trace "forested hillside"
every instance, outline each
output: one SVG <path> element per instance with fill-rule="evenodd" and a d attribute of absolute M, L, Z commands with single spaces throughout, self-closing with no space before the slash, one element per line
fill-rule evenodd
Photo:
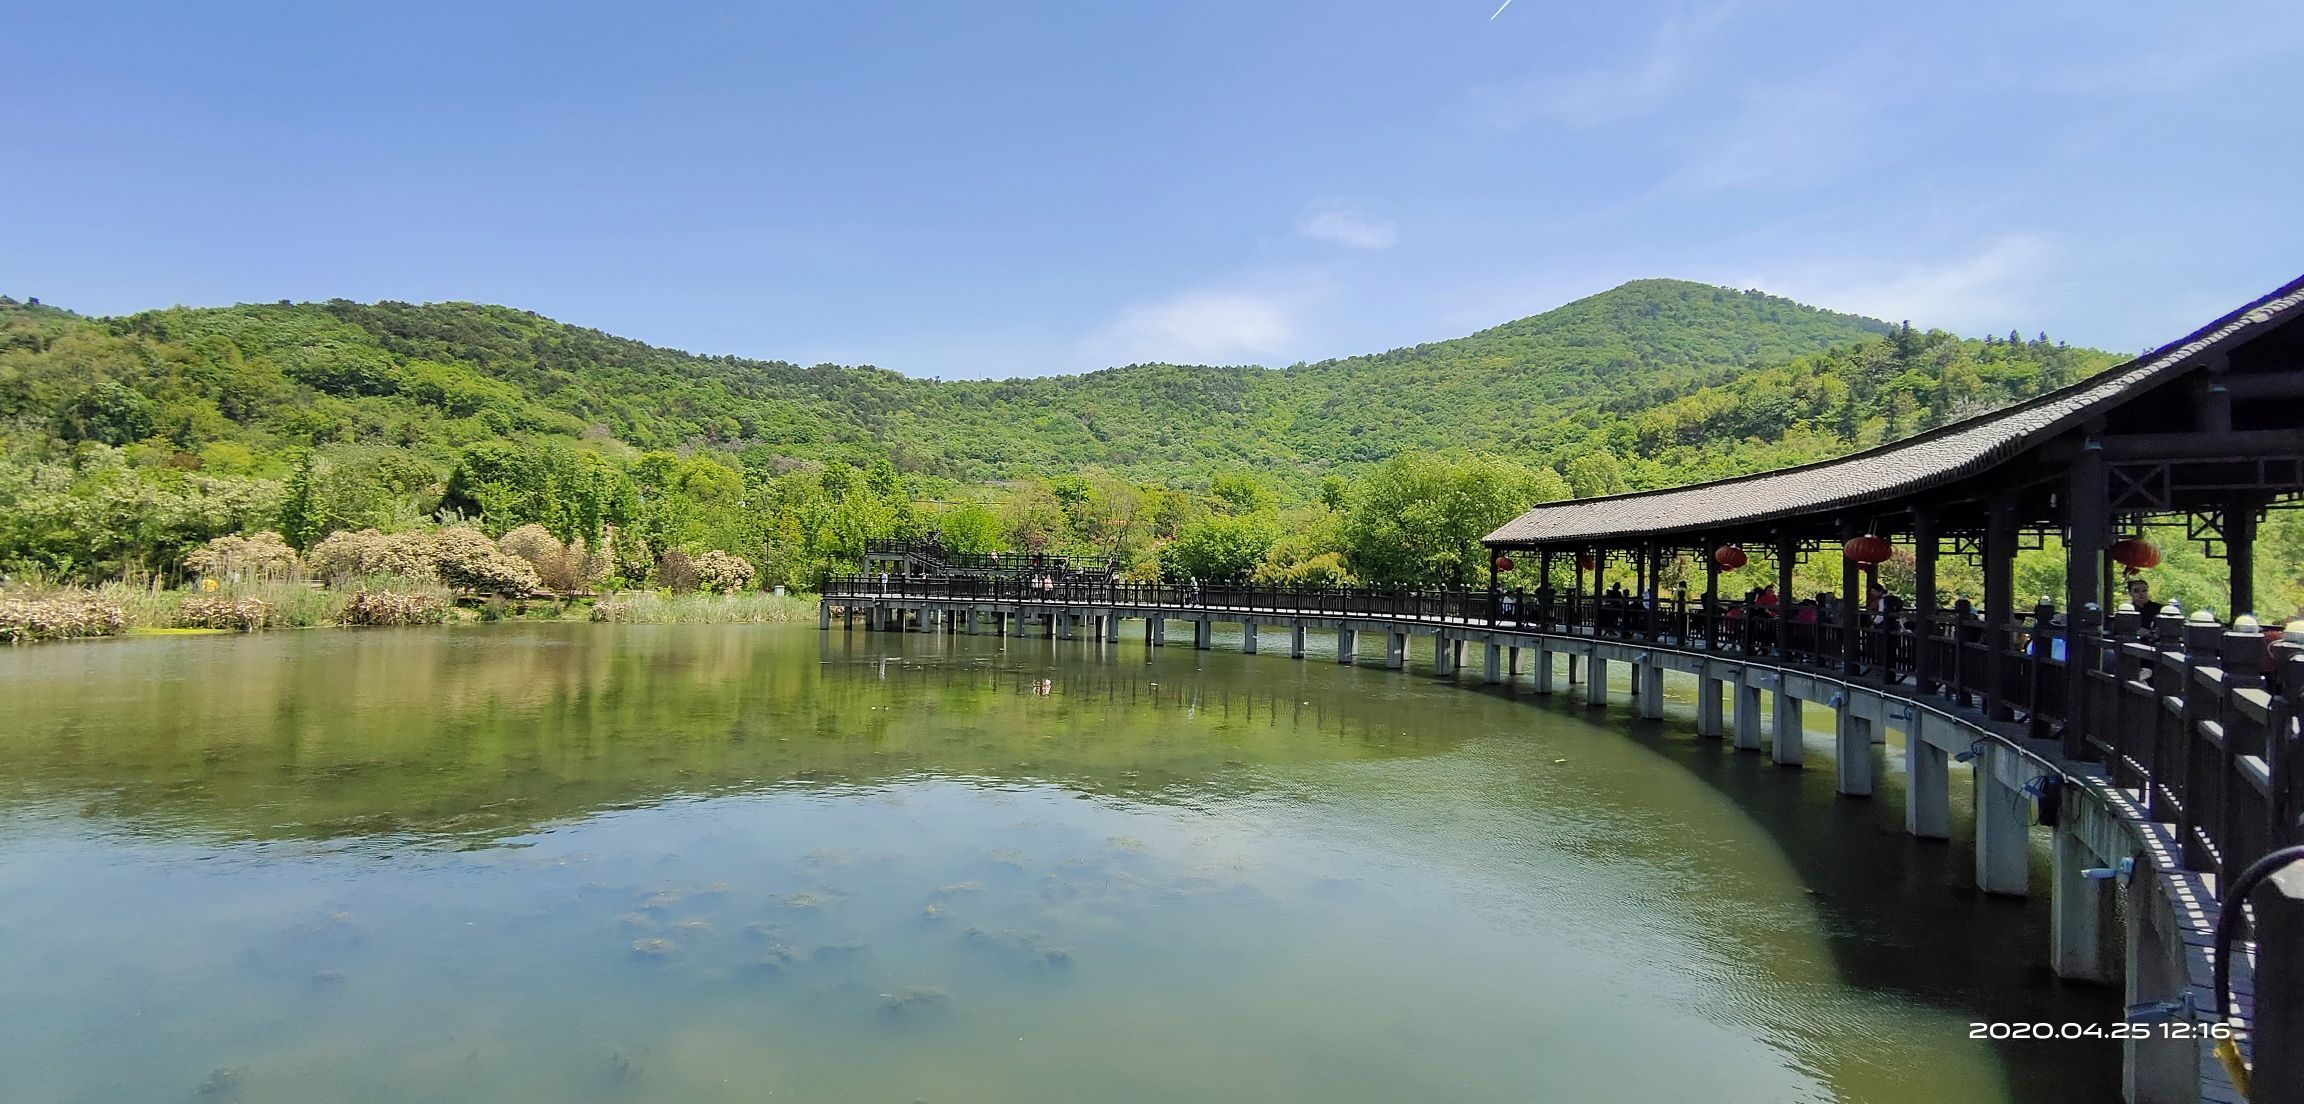
<path fill-rule="evenodd" d="M 404 530 L 459 516 L 497 534 L 528 521 L 598 546 L 614 528 L 645 549 L 738 549 L 762 565 L 764 581 L 805 581 L 869 537 L 936 524 L 980 546 L 1046 545 L 1104 552 L 1147 571 L 1190 560 L 1197 574 L 1260 567 L 1273 577 L 1452 578 L 1469 554 L 1461 547 L 1412 548 L 1420 534 L 1336 531 L 1356 507 L 1462 476 L 1479 489 L 1459 497 L 1509 511 L 1541 498 L 1672 484 L 1841 453 L 2011 401 L 2106 367 L 2117 358 L 2037 338 L 1977 341 L 1819 310 L 1756 292 L 1650 279 L 1460 339 L 1286 369 L 1137 365 L 1070 377 L 937 383 L 875 369 L 686 355 L 497 306 L 336 302 L 163 310 L 104 320 L 0 298 L 0 569 L 82 579 L 177 571 L 186 551 L 219 533 L 276 528 L 301 548 L 338 529 Z M 1369 474 L 1399 455 L 1424 467 Z M 1223 564 L 1191 559 L 1220 543 Z"/>

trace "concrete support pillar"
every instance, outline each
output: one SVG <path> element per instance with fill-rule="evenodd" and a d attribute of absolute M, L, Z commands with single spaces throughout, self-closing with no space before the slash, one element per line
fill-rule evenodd
<path fill-rule="evenodd" d="M 1008 614 L 1009 625 L 1011 634 L 1017 638 L 1023 638 L 1026 634 L 1026 616 L 1022 607 L 1017 607 Z"/>
<path fill-rule="evenodd" d="M 1291 658 L 1302 659 L 1305 654 L 1306 630 L 1304 623 L 1299 619 L 1292 624 L 1291 631 Z"/>
<path fill-rule="evenodd" d="M 1436 631 L 1433 636 L 1433 669 L 1436 677 L 1447 677 L 1453 674 L 1453 660 L 1454 654 L 1453 643 L 1444 633 Z"/>
<path fill-rule="evenodd" d="M 1628 694 L 1632 698 L 1636 708 L 1643 711 L 1640 715 L 1644 716 L 1643 679 L 1645 664 L 1638 662 L 1628 663 Z"/>
<path fill-rule="evenodd" d="M 1873 749 L 1875 724 L 1869 719 L 1857 716 L 1847 704 L 1837 710 L 1835 763 L 1836 773 L 1836 790 L 1840 795 L 1868 797 L 1874 794 L 1876 770 Z"/>
<path fill-rule="evenodd" d="M 1697 704 L 1698 708 L 1697 734 L 1700 738 L 1717 739 L 1725 736 L 1725 686 L 1723 680 L 1706 673 L 1698 676 Z"/>
<path fill-rule="evenodd" d="M 1536 694 L 1543 695 L 1553 694 L 1555 688 L 1555 657 L 1553 652 L 1540 646 L 1534 650 L 1533 662 L 1534 688 Z"/>
<path fill-rule="evenodd" d="M 1574 653 L 1569 653 L 1567 657 L 1566 672 L 1566 683 L 1570 686 L 1580 685 L 1580 667 L 1581 657 Z"/>
<path fill-rule="evenodd" d="M 2031 805 L 2023 793 L 2004 778 L 2022 771 L 2016 753 L 1999 744 L 1989 744 L 1984 755 L 1976 760 L 1975 780 L 1977 885 L 1987 893 L 2022 897 L 2028 892 L 2029 828 Z"/>
<path fill-rule="evenodd" d="M 1588 660 L 1585 701 L 1590 706 L 1603 706 L 1607 703 L 1608 661 L 1596 652 Z"/>
<path fill-rule="evenodd" d="M 1802 766 L 1805 756 L 1803 702 L 1780 688 L 1774 692 L 1772 704 L 1774 722 L 1770 750 L 1772 763 L 1782 766 Z"/>
<path fill-rule="evenodd" d="M 1737 694 L 1733 720 L 1735 737 L 1734 746 L 1736 750 L 1757 752 L 1762 749 L 1761 720 L 1763 689 L 1740 681 L 1737 685 Z"/>
<path fill-rule="evenodd" d="M 2182 939 L 2168 929 L 2172 904 L 2160 887 L 2160 878 L 2148 869 L 2139 869 L 2130 884 L 2126 931 L 2126 1001 L 2127 1005 L 2181 1001 L 2191 985 Z M 2206 1044 L 2192 1040 L 2154 1037 L 2123 1043 L 2123 1100 L 2130 1104 L 2198 1104 L 2198 1080 L 2200 1055 Z M 2267 1082 L 2257 1081 L 2260 1093 Z"/>
<path fill-rule="evenodd" d="M 1386 668 L 1393 670 L 1401 670 L 1405 667 L 1409 643 L 1409 634 L 1405 632 L 1387 630 Z"/>
<path fill-rule="evenodd" d="M 1337 631 L 1337 641 L 1336 662 L 1340 664 L 1350 664 L 1354 662 L 1357 646 L 1357 630 L 1347 626 L 1340 626 Z"/>
<path fill-rule="evenodd" d="M 1933 839 L 1949 839 L 1951 832 L 1951 812 L 1948 753 L 1923 739 L 1923 722 L 1916 719 L 1907 729 L 1905 751 L 1908 780 L 1906 827 L 1908 833 L 1918 838 Z"/>
<path fill-rule="evenodd" d="M 1485 647 L 1483 670 L 1483 680 L 1485 684 L 1494 685 L 1501 683 L 1504 678 L 1502 667 L 1503 663 L 1503 646 L 1489 642 Z"/>
<path fill-rule="evenodd" d="M 1165 632 L 1166 620 L 1164 616 L 1156 616 L 1148 619 L 1147 626 L 1151 645 L 1155 647 L 1165 647 Z"/>
<path fill-rule="evenodd" d="M 1506 678 L 1511 679 L 1516 679 L 1520 672 L 1521 650 L 1520 646 L 1510 646 L 1507 651 Z"/>
<path fill-rule="evenodd" d="M 1081 619 L 1081 615 L 1067 611 L 1061 611 L 1053 615 L 1058 623 L 1058 636 L 1064 640 L 1072 640 L 1076 638 L 1078 624 Z"/>
<path fill-rule="evenodd" d="M 1242 622 L 1243 640 L 1243 654 L 1256 654 L 1258 650 L 1258 624 L 1252 620 Z"/>
<path fill-rule="evenodd" d="M 2119 965 L 2106 934 L 2114 929 L 2114 879 L 2088 879 L 2082 871 L 2098 864 L 2072 825 L 2080 814 L 2075 801 L 2068 801 L 2055 833 L 2052 851 L 2051 966 L 2060 978 L 2108 985 L 2119 979 Z"/>
<path fill-rule="evenodd" d="M 1214 621 L 1210 618 L 1204 616 L 1192 622 L 1194 628 L 1193 637 L 1193 646 L 1195 650 L 1207 650 L 1212 647 L 1213 627 Z"/>
<path fill-rule="evenodd" d="M 1121 624 L 1122 618 L 1117 611 L 1107 611 L 1105 615 L 1105 638 L 1108 643 L 1118 643 L 1121 636 Z"/>
<path fill-rule="evenodd" d="M 1640 673 L 1637 698 L 1640 717 L 1644 719 L 1660 719 L 1664 716 L 1663 669 L 1652 662 L 1647 664 L 1634 665 L 1634 669 Z"/>
<path fill-rule="evenodd" d="M 827 601 L 820 601 L 819 627 L 820 631 L 829 631 L 831 616 L 831 604 Z"/>
<path fill-rule="evenodd" d="M 1052 639 L 1056 638 L 1058 614 L 1053 610 L 1043 610 L 1040 615 L 1042 620 L 1042 634 L 1044 639 Z"/>

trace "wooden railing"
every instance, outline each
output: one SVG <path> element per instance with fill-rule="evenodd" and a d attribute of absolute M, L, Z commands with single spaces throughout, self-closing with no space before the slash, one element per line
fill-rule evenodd
<path fill-rule="evenodd" d="M 2074 645 L 2055 611 L 2043 605 L 1996 626 L 1961 610 L 1863 612 L 1852 620 L 1821 607 L 1691 599 L 1684 591 L 1658 598 L 1443 588 L 1288 587 L 1239 584 L 1137 583 L 1029 572 L 1016 576 L 960 574 L 902 578 L 847 576 L 824 580 L 827 601 L 920 599 L 1016 606 L 1115 607 L 1271 616 L 1360 617 L 1445 626 L 1502 628 L 1667 646 L 1769 662 L 1872 683 L 1907 697 L 1979 709 L 1988 720 L 2016 723 L 2032 736 L 2065 735 L 2065 749 L 2102 762 L 2117 784 L 2144 794 L 2147 816 L 2174 826 L 2186 868 L 2230 876 L 2267 851 L 2304 840 L 2303 766 L 2296 702 L 2304 701 L 2304 641 L 2273 642 L 2251 624 L 2229 626 L 2171 611 L 2148 623 L 2126 609 Z M 2074 657 L 2087 666 L 2077 717 L 2068 690 Z"/>

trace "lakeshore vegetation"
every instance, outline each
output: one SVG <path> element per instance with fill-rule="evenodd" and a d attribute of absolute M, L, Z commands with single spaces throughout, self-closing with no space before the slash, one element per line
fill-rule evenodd
<path fill-rule="evenodd" d="M 777 619 L 790 611 L 743 597 L 852 568 L 865 541 L 934 532 L 957 551 L 1040 549 L 1113 561 L 1127 576 L 1306 584 L 1453 585 L 1485 578 L 1479 535 L 1535 502 L 1667 486 L 1825 458 L 1929 429 L 2099 372 L 2119 357 L 2020 334 L 1977 340 L 1811 308 L 1761 293 L 1649 279 L 1460 339 L 1287 368 L 1134 365 L 1080 376 L 941 383 L 874 369 L 687 355 L 497 306 L 281 302 L 92 319 L 32 300 L 0 299 L 0 563 L 17 625 L 47 619 L 17 636 L 116 631 L 124 624 L 216 627 L 433 618 L 452 595 L 586 595 L 582 615 L 605 619 Z M 2304 533 L 2283 514 L 2267 527 L 2263 593 L 2289 609 L 2304 598 Z M 2221 592 L 2219 568 L 2177 539 L 2155 587 L 2192 604 Z M 2054 560 L 2041 552 L 2019 567 L 2026 588 L 2048 592 Z M 1822 564 L 1817 589 L 1834 585 L 1837 565 Z"/>

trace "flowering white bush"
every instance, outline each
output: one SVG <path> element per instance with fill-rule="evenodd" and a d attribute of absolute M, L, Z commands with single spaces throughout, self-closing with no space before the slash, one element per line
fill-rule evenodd
<path fill-rule="evenodd" d="M 746 558 L 715 549 L 705 552 L 694 560 L 695 571 L 703 587 L 721 593 L 731 593 L 749 588 L 756 575 L 755 567 Z"/>
<path fill-rule="evenodd" d="M 228 534 L 212 538 L 186 556 L 185 567 L 202 576 L 219 579 L 275 579 L 293 577 L 301 566 L 300 557 L 278 532 L 262 531 L 251 534 Z"/>

